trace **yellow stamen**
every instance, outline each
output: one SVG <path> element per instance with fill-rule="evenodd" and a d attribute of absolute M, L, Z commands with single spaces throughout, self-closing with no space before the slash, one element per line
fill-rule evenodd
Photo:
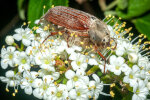
<path fill-rule="evenodd" d="M 115 95 L 113 91 L 110 91 L 110 92 L 111 97 L 115 97 L 113 96 Z"/>
<path fill-rule="evenodd" d="M 24 22 L 23 24 L 25 27 L 26 23 L 26 22 Z"/>
<path fill-rule="evenodd" d="M 52 5 L 51 8 L 54 8 L 54 5 Z"/>
<path fill-rule="evenodd" d="M 46 7 L 44 4 L 43 8 L 45 9 Z"/>
<path fill-rule="evenodd" d="M 6 92 L 9 92 L 9 90 L 10 89 L 6 88 Z"/>
<path fill-rule="evenodd" d="M 115 86 L 115 83 L 114 83 L 110 85 L 111 88 Z"/>

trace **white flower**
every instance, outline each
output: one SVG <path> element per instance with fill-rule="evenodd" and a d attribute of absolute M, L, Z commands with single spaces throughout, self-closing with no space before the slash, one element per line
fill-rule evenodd
<path fill-rule="evenodd" d="M 24 30 L 23 28 L 19 28 L 14 31 L 18 34 L 15 34 L 13 35 L 14 39 L 18 41 L 22 40 L 22 42 L 25 46 L 29 46 L 31 42 L 31 40 L 35 39 L 34 38 L 34 34 L 32 34 L 30 29 L 28 28 L 27 28 Z"/>
<path fill-rule="evenodd" d="M 97 99 L 99 96 L 99 94 L 103 94 L 102 89 L 103 91 L 103 82 L 100 82 L 100 78 L 95 74 L 92 75 L 92 76 L 94 80 L 95 81 L 90 81 L 89 83 L 89 87 L 90 89 L 93 93 L 95 99 Z"/>
<path fill-rule="evenodd" d="M 128 56 L 129 61 L 133 63 L 136 63 L 138 59 L 138 55 L 135 53 L 129 53 Z"/>
<path fill-rule="evenodd" d="M 144 86 L 146 85 L 145 84 L 144 81 L 140 80 L 138 80 L 138 85 L 134 87 L 133 88 L 133 93 L 134 93 L 132 97 L 132 100 L 145 100 L 147 95 L 149 94 L 148 88 Z"/>
<path fill-rule="evenodd" d="M 54 81 L 52 77 L 50 76 L 44 76 L 42 81 L 42 79 L 35 79 L 33 83 L 33 87 L 35 88 L 33 91 L 33 95 L 38 98 L 41 99 L 47 99 L 50 94 L 49 89 L 47 88 L 54 87 L 53 81 Z"/>
<path fill-rule="evenodd" d="M 25 52 L 21 52 L 17 51 L 14 53 L 15 55 L 14 61 L 16 65 L 17 63 L 18 67 L 18 71 L 21 72 L 25 71 L 24 70 L 28 71 L 26 70 L 30 70 L 30 60 L 28 56 L 27 56 Z"/>
<path fill-rule="evenodd" d="M 45 32 L 42 28 L 38 28 L 36 31 L 36 33 L 39 33 L 41 38 L 45 38 L 44 39 L 49 35 L 50 35 L 50 32 L 46 31 Z"/>
<path fill-rule="evenodd" d="M 1 62 L 1 66 L 4 70 L 5 69 L 9 66 L 12 67 L 14 67 L 14 60 L 13 62 L 14 57 L 14 53 L 16 49 L 14 48 L 16 47 L 10 46 L 9 47 L 8 46 L 6 50 L 6 48 L 2 48 L 1 53 L 1 59 L 2 57 Z"/>
<path fill-rule="evenodd" d="M 16 75 L 14 71 L 10 70 L 6 72 L 5 75 L 7 77 L 0 76 L 0 80 L 5 83 L 7 83 L 6 86 L 6 90 L 10 91 L 8 90 L 8 86 L 13 87 L 14 87 L 14 90 L 15 92 L 17 88 L 18 90 L 18 86 L 20 83 L 19 79 L 20 81 L 20 79 L 18 75 L 17 74 Z"/>
<path fill-rule="evenodd" d="M 147 83 L 147 87 L 150 91 L 150 82 Z"/>
<path fill-rule="evenodd" d="M 59 78 L 60 74 L 59 72 L 52 71 L 52 69 L 50 68 L 46 68 L 48 69 L 40 69 L 38 72 L 39 76 L 42 77 L 47 75 L 51 75 L 51 77 L 55 80 L 57 80 Z"/>
<path fill-rule="evenodd" d="M 77 81 L 78 82 L 82 83 L 80 85 L 83 83 L 84 84 L 85 84 L 87 79 L 85 79 L 89 77 L 85 76 L 84 77 L 85 72 L 79 69 L 75 72 L 77 73 L 73 72 L 75 71 L 69 70 L 65 73 L 65 77 L 70 80 L 67 81 L 67 86 L 68 90 L 72 89 L 73 87 L 78 85 Z"/>
<path fill-rule="evenodd" d="M 69 97 L 72 99 L 79 100 L 88 100 L 88 94 L 87 96 L 88 90 L 87 88 L 84 88 L 84 85 L 83 87 L 75 88 L 76 89 L 71 89 L 69 93 Z"/>
<path fill-rule="evenodd" d="M 140 77 L 140 70 L 138 66 L 136 65 L 135 64 L 132 68 L 132 70 L 130 70 L 128 74 L 124 77 L 123 82 L 129 83 L 131 87 L 132 86 L 133 87 L 137 85 L 137 81 Z"/>
<path fill-rule="evenodd" d="M 53 54 L 52 53 L 49 49 L 46 49 L 36 54 L 34 58 L 37 65 L 40 65 L 41 68 L 46 69 L 51 68 L 53 72 L 54 71 L 55 71 L 54 67 L 53 66 L 55 63 L 55 59 L 54 61 L 55 55 Z"/>
<path fill-rule="evenodd" d="M 40 20 L 41 19 L 37 19 L 37 21 L 36 19 L 34 23 L 36 24 L 39 24 Z"/>
<path fill-rule="evenodd" d="M 79 53 L 72 53 L 69 58 L 71 60 L 73 60 L 71 63 L 73 69 L 75 70 L 79 69 L 86 70 L 87 67 L 86 56 Z"/>
<path fill-rule="evenodd" d="M 29 95 L 33 94 L 32 93 L 32 89 L 33 83 L 36 78 L 38 75 L 38 73 L 34 71 L 30 72 L 26 71 L 23 73 L 23 77 L 25 77 L 21 80 L 21 84 L 20 84 L 22 89 L 24 89 L 25 93 Z"/>
<path fill-rule="evenodd" d="M 139 51 L 139 50 L 138 46 L 134 46 L 127 40 L 118 40 L 117 43 L 116 53 L 118 56 L 122 56 L 124 54 L 132 53 L 136 53 L 136 55 Z"/>
<path fill-rule="evenodd" d="M 123 57 L 117 57 L 114 55 L 113 54 L 110 58 L 110 65 L 108 67 L 111 72 L 114 72 L 114 74 L 119 75 L 121 74 L 122 66 L 123 66 L 125 61 Z"/>
<path fill-rule="evenodd" d="M 47 99 L 48 100 L 68 100 L 69 99 L 68 95 L 67 86 L 63 84 L 59 84 L 58 87 L 54 86 L 53 87 L 49 87 L 48 90 L 49 95 Z"/>
<path fill-rule="evenodd" d="M 142 55 L 139 55 L 138 63 L 139 64 L 137 65 L 143 69 L 148 69 L 149 68 L 148 63 L 149 65 L 149 61 L 148 57 L 144 56 L 146 57 L 142 57 Z"/>
<path fill-rule="evenodd" d="M 88 61 L 88 64 L 93 65 L 98 65 L 98 63 L 96 59 L 92 58 L 91 57 Z"/>
<path fill-rule="evenodd" d="M 7 36 L 5 40 L 5 41 L 7 44 L 8 45 L 12 45 L 14 43 L 14 39 L 13 36 Z"/>

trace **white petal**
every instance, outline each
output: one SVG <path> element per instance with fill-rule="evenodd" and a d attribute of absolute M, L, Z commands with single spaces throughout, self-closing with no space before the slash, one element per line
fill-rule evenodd
<path fill-rule="evenodd" d="M 100 83 L 100 78 L 95 74 L 92 75 L 92 76 L 97 83 Z"/>
<path fill-rule="evenodd" d="M 69 57 L 70 60 L 76 60 L 77 58 L 77 54 L 76 53 L 72 53 Z"/>
<path fill-rule="evenodd" d="M 14 34 L 13 37 L 15 40 L 20 41 L 22 38 L 21 34 Z"/>
<path fill-rule="evenodd" d="M 98 65 L 97 61 L 95 59 L 91 58 L 90 60 L 89 58 L 88 64 L 93 65 Z"/>
<path fill-rule="evenodd" d="M 77 68 L 76 75 L 80 75 L 78 76 L 82 75 L 82 76 L 86 74 L 85 71 L 86 70 L 78 69 Z"/>
<path fill-rule="evenodd" d="M 29 86 L 24 89 L 24 90 L 26 94 L 31 95 L 32 93 L 32 88 L 33 87 Z"/>
<path fill-rule="evenodd" d="M 68 79 L 72 79 L 75 75 L 75 72 L 71 70 L 69 70 L 65 73 L 65 77 Z"/>
<path fill-rule="evenodd" d="M 115 61 L 116 63 L 116 56 L 114 55 L 113 54 L 110 58 L 110 64 L 113 65 L 114 63 Z"/>
<path fill-rule="evenodd" d="M 126 76 L 123 78 L 123 82 L 128 83 L 129 83 L 129 78 L 130 77 Z"/>
<path fill-rule="evenodd" d="M 22 43 L 26 46 L 29 46 L 31 43 L 31 41 L 27 39 L 22 39 Z"/>
<path fill-rule="evenodd" d="M 6 69 L 8 66 L 7 60 L 9 59 L 2 59 L 1 61 L 1 65 L 2 69 Z"/>
<path fill-rule="evenodd" d="M 12 52 L 13 52 L 17 49 L 16 48 L 12 46 L 8 46 L 10 47 L 7 47 L 7 51 Z"/>
<path fill-rule="evenodd" d="M 77 90 L 73 89 L 71 91 L 70 89 L 69 96 L 71 99 L 76 99 L 77 95 L 76 91 Z"/>
<path fill-rule="evenodd" d="M 32 84 L 33 87 L 36 88 L 41 86 L 43 82 L 41 79 L 35 79 L 33 83 Z"/>
<path fill-rule="evenodd" d="M 37 88 L 33 90 L 33 95 L 39 99 L 42 99 L 43 97 L 43 95 L 39 88 Z"/>
<path fill-rule="evenodd" d="M 67 89 L 68 91 L 73 88 L 74 88 L 74 82 L 72 80 L 68 80 L 66 86 L 67 84 Z"/>
<path fill-rule="evenodd" d="M 14 75 L 14 71 L 10 70 L 6 72 L 5 76 L 8 77 L 13 77 Z"/>
<path fill-rule="evenodd" d="M 71 63 L 73 70 L 77 71 L 75 70 L 79 69 L 79 67 L 76 63 L 76 61 L 72 61 Z"/>

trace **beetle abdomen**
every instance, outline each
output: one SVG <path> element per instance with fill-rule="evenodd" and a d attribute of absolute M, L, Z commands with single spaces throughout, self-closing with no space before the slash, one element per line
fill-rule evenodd
<path fill-rule="evenodd" d="M 80 31 L 85 31 L 89 29 L 90 25 L 90 17 L 93 16 L 89 14 L 82 11 L 77 10 L 69 7 L 57 6 L 53 8 L 52 8 L 47 12 L 49 13 L 46 13 L 44 17 L 45 19 L 46 20 L 60 26 L 62 26 L 69 29 Z"/>

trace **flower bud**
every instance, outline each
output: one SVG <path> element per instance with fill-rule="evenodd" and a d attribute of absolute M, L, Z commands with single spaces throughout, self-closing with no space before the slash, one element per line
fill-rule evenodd
<path fill-rule="evenodd" d="M 147 87 L 150 91 L 150 82 L 147 83 Z"/>
<path fill-rule="evenodd" d="M 7 36 L 5 40 L 5 41 L 8 45 L 12 45 L 14 43 L 14 39 L 13 36 Z"/>
<path fill-rule="evenodd" d="M 136 63 L 138 59 L 138 55 L 135 53 L 129 53 L 128 56 L 129 61 L 133 63 Z"/>

